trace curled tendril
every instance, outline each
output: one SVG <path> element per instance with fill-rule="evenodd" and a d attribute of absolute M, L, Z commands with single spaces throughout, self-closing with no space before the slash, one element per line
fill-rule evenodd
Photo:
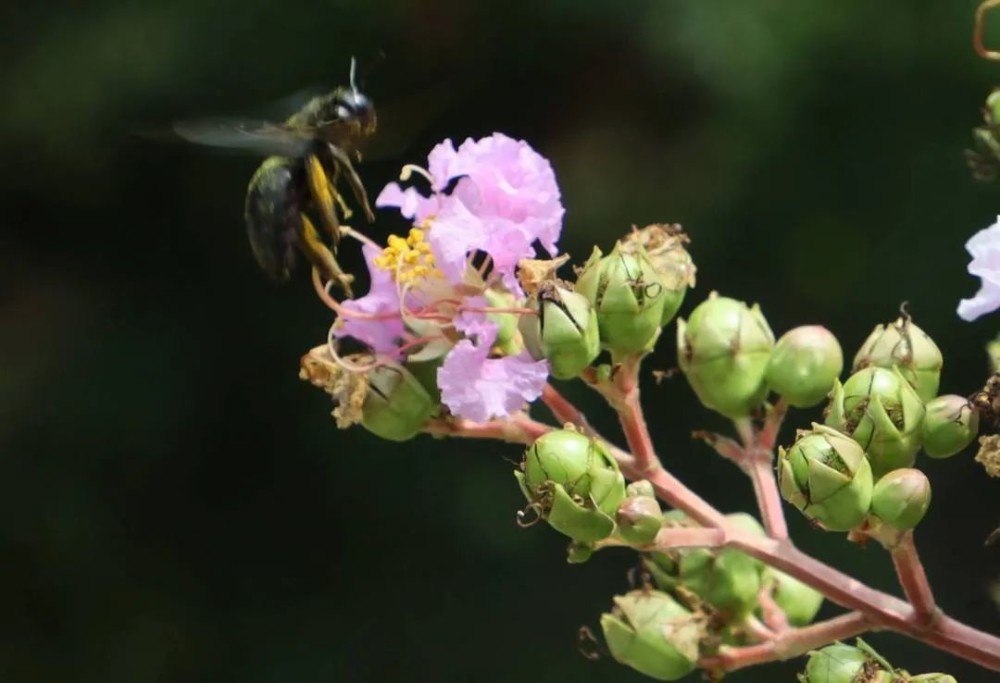
<path fill-rule="evenodd" d="M 973 35 L 973 45 L 976 52 L 982 58 L 993 61 L 1000 61 L 1000 52 L 988 49 L 984 46 L 983 39 L 985 16 L 990 10 L 1000 6 L 1000 0 L 983 0 L 976 10 L 975 17 Z"/>
<path fill-rule="evenodd" d="M 516 517 L 516 522 L 520 528 L 530 528 L 538 523 L 543 519 L 541 506 L 535 502 L 527 504 L 523 509 L 518 511 Z"/>
<path fill-rule="evenodd" d="M 589 627 L 585 626 L 581 626 L 578 631 L 577 643 L 579 652 L 583 657 L 589 661 L 597 661 L 607 654 L 605 649 Z"/>

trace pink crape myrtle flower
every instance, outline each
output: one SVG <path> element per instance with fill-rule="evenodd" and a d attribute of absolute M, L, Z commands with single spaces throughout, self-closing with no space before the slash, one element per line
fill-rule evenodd
<path fill-rule="evenodd" d="M 431 182 L 430 196 L 391 182 L 376 199 L 376 206 L 397 208 L 415 224 L 407 238 L 391 236 L 384 251 L 369 243 L 363 249 L 372 284 L 366 296 L 340 303 L 340 317 L 332 332 L 337 338 L 350 337 L 365 343 L 376 353 L 404 363 L 409 359 L 441 361 L 436 378 L 443 402 L 456 417 L 477 421 L 506 417 L 538 398 L 548 379 L 548 361 L 534 361 L 527 352 L 503 355 L 495 348 L 498 326 L 489 320 L 487 290 L 524 297 L 515 274 L 520 260 L 537 257 L 536 244 L 555 257 L 564 213 L 551 164 L 525 143 L 498 133 L 480 140 L 467 140 L 456 149 L 449 139 L 438 145 L 429 153 L 427 170 L 416 170 Z M 473 257 L 487 255 L 486 268 L 470 268 Z M 402 178 L 406 180 L 416 167 L 406 167 Z"/>
<path fill-rule="evenodd" d="M 454 346 L 438 370 L 437 379 L 443 402 L 454 415 L 479 422 L 493 418 L 508 416 L 539 397 L 548 377 L 548 361 L 533 361 L 527 353 L 499 358 L 489 358 L 488 354 L 497 334 L 496 325 L 484 322 L 479 328 L 475 345 L 468 339 L 461 340 Z"/>
<path fill-rule="evenodd" d="M 496 133 L 480 140 L 467 139 L 456 150 L 450 139 L 440 144 L 429 153 L 427 174 L 431 183 L 432 194 L 427 198 L 411 187 L 404 190 L 397 183 L 389 183 L 376 200 L 377 207 L 398 207 L 403 215 L 421 224 L 429 221 L 428 238 L 440 269 L 449 280 L 457 283 L 463 277 L 470 254 L 481 252 L 491 256 L 493 269 L 512 290 L 517 288 L 513 273 L 520 259 L 536 257 L 535 241 L 552 257 L 556 254 L 564 213 L 559 190 L 551 164 L 524 142 Z M 445 188 L 457 177 L 458 181 L 451 193 L 445 195 Z"/>
<path fill-rule="evenodd" d="M 966 243 L 966 249 L 973 256 L 968 268 L 969 273 L 982 279 L 980 289 L 973 298 L 960 300 L 957 311 L 960 318 L 967 321 L 972 321 L 983 315 L 994 311 L 1000 308 L 1000 215 L 998 221 L 989 227 L 979 231 Z"/>

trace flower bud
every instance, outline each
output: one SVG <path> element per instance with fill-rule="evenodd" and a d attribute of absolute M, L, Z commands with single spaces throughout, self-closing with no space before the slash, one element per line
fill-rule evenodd
<path fill-rule="evenodd" d="M 956 395 L 942 395 L 926 403 L 926 412 L 922 427 L 923 450 L 932 458 L 945 458 L 950 457 L 964 450 L 975 438 L 979 430 L 979 412 L 974 410 L 966 398 Z"/>
<path fill-rule="evenodd" d="M 843 385 L 836 382 L 825 420 L 827 424 L 849 435 L 862 446 L 871 463 L 875 479 L 894 469 L 911 466 L 920 447 L 925 409 L 923 402 L 897 368 L 868 367 L 852 374 Z"/>
<path fill-rule="evenodd" d="M 758 306 L 748 307 L 743 302 L 720 296 L 713 292 L 708 299 L 697 306 L 686 323 L 682 318 L 677 320 L 678 358 L 679 364 L 700 401 L 707 407 L 731 418 L 743 417 L 762 402 L 766 393 L 764 377 L 770 355 L 774 345 L 774 337 Z"/>
<path fill-rule="evenodd" d="M 925 474 L 919 470 L 910 468 L 901 468 L 888 473 L 874 484 L 872 498 L 871 511 L 883 521 L 896 529 L 903 531 L 914 528 L 924 517 L 931 501 L 931 489 L 929 481 Z"/>
<path fill-rule="evenodd" d="M 653 498 L 655 499 L 656 495 L 655 490 L 651 483 L 647 480 L 641 479 L 628 484 L 626 488 L 626 495 L 629 497 L 634 497 L 643 496 Z"/>
<path fill-rule="evenodd" d="M 600 250 L 595 247 L 593 254 L 580 272 L 574 289 L 587 298 L 596 310 L 602 346 L 619 355 L 649 351 L 658 337 L 666 298 L 666 288 L 641 247 L 629 254 L 618 243 L 611 254 L 602 258 Z"/>
<path fill-rule="evenodd" d="M 613 515 L 625 497 L 625 482 L 613 458 L 597 441 L 572 430 L 565 429 L 550 432 L 540 437 L 526 451 L 520 469 L 514 473 L 526 497 L 553 528 L 580 543 L 588 543 L 606 538 L 614 528 Z"/>
<path fill-rule="evenodd" d="M 651 544 L 663 525 L 662 511 L 656 499 L 648 496 L 635 496 L 626 498 L 616 512 L 617 533 L 626 542 L 633 545 L 646 545 Z"/>
<path fill-rule="evenodd" d="M 368 373 L 369 388 L 362 408 L 361 425 L 374 434 L 389 441 L 406 441 L 417 435 L 438 406 L 416 378 L 402 365 L 387 362 L 377 366 Z"/>
<path fill-rule="evenodd" d="M 522 315 L 519 325 L 527 348 L 537 361 L 545 357 L 549 362 L 551 374 L 558 379 L 571 379 L 578 376 L 597 356 L 600 350 L 600 340 L 596 313 L 585 296 L 552 283 L 541 288 L 534 305 L 538 315 Z"/>
<path fill-rule="evenodd" d="M 871 467 L 860 445 L 850 438 L 830 427 L 814 424 L 811 431 L 802 433 L 790 449 L 779 448 L 779 488 L 783 497 L 810 518 L 830 531 L 847 531 L 858 525 L 869 512 L 873 485 Z"/>
<path fill-rule="evenodd" d="M 770 389 L 785 399 L 791 406 L 804 408 L 816 405 L 828 395 L 843 368 L 843 354 L 839 343 L 832 333 L 822 326 L 801 326 L 786 332 L 778 341 L 770 357 L 766 373 L 766 381 Z"/>
<path fill-rule="evenodd" d="M 680 230 L 680 226 L 653 224 L 642 229 L 634 230 L 621 241 L 624 252 L 631 253 L 644 249 L 647 257 L 663 283 L 665 300 L 660 325 L 665 325 L 673 319 L 683 302 L 687 288 L 694 286 L 696 269 L 690 255 L 684 246 L 690 239 Z"/>
<path fill-rule="evenodd" d="M 855 357 L 852 372 L 873 366 L 887 369 L 898 368 L 904 379 L 911 384 L 922 401 L 928 401 L 937 395 L 943 363 L 943 358 L 939 348 L 927 334 L 910 320 L 908 316 L 904 316 L 887 325 L 878 325 L 862 345 Z"/>
<path fill-rule="evenodd" d="M 670 681 L 678 680 L 692 671 L 698 658 L 700 641 L 706 634 L 704 621 L 689 611 L 666 593 L 654 590 L 637 590 L 614 598 L 615 608 L 601 617 L 601 627 L 611 655 L 619 662 L 657 680 Z"/>
<path fill-rule="evenodd" d="M 809 653 L 809 658 L 804 673 L 799 677 L 800 683 L 892 683 L 893 679 L 892 673 L 884 668 L 864 650 L 848 645 L 837 643 Z"/>
<path fill-rule="evenodd" d="M 773 600 L 786 616 L 790 625 L 797 627 L 804 626 L 812 622 L 822 605 L 824 598 L 823 594 L 795 578 L 769 566 L 764 569 L 761 579 L 763 584 L 771 586 L 771 595 Z"/>
<path fill-rule="evenodd" d="M 567 562 L 570 564 L 581 564 L 586 562 L 592 557 L 594 550 L 594 544 L 573 542 L 569 544 L 567 552 Z"/>
<path fill-rule="evenodd" d="M 512 313 L 488 312 L 485 317 L 497 326 L 497 334 L 494 345 L 504 349 L 505 354 L 516 355 L 518 349 L 510 347 L 516 336 L 519 320 L 522 316 Z M 491 308 L 505 309 L 515 308 L 518 304 L 518 300 L 511 294 L 490 289 L 486 289 L 484 297 Z"/>

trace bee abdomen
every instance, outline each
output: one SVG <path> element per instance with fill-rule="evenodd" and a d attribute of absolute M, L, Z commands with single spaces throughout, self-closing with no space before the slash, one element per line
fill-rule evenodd
<path fill-rule="evenodd" d="M 300 164 L 295 160 L 279 157 L 270 157 L 264 161 L 251 178 L 246 197 L 245 214 L 248 236 L 253 253 L 259 265 L 269 277 L 279 282 L 287 281 L 296 264 L 296 248 L 302 198 L 303 174 Z"/>

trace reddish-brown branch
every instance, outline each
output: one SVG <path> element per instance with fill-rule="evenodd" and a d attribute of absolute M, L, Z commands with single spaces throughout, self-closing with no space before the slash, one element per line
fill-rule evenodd
<path fill-rule="evenodd" d="M 755 494 L 763 522 L 769 536 L 777 540 L 788 539 L 787 525 L 782 507 L 782 502 L 770 458 L 766 460 L 755 456 L 750 458 L 745 468 L 752 481 Z"/>
<path fill-rule="evenodd" d="M 912 531 L 907 531 L 897 545 L 891 549 L 891 554 L 900 584 L 909 602 L 913 607 L 916 619 L 925 624 L 931 624 L 941 613 L 936 604 L 931 587 L 917 552 Z"/>
<path fill-rule="evenodd" d="M 568 423 L 573 425 L 583 433 L 595 438 L 601 438 L 599 434 L 591 427 L 585 415 L 553 386 L 547 383 L 543 388 L 541 399 L 553 414 L 558 422 L 564 424 Z"/>
<path fill-rule="evenodd" d="M 871 628 L 866 616 L 858 612 L 852 612 L 802 628 L 787 630 L 760 644 L 743 647 L 722 647 L 717 655 L 701 660 L 698 664 L 707 671 L 720 672 L 732 671 L 763 663 L 785 660 L 807 653 L 811 650 L 837 640 L 847 639 L 865 632 Z"/>
<path fill-rule="evenodd" d="M 424 426 L 424 433 L 440 436 L 452 436 L 479 439 L 495 439 L 507 442 L 529 445 L 542 435 L 553 429 L 552 427 L 536 421 L 522 413 L 518 413 L 507 419 L 476 422 L 459 418 L 439 418 L 428 421 Z"/>

